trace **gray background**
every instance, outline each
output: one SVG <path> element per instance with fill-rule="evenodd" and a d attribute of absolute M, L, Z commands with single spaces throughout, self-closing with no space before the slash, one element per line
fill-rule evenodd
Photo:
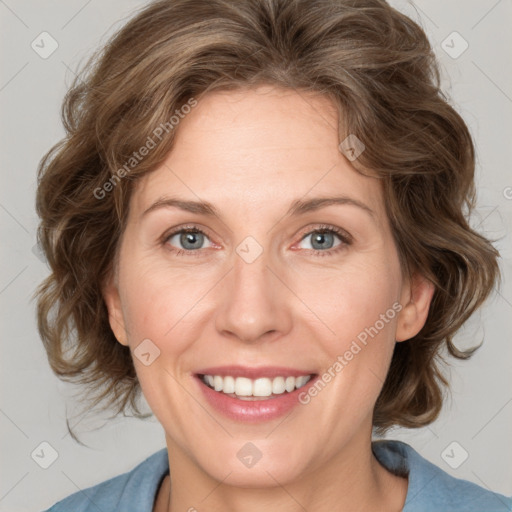
<path fill-rule="evenodd" d="M 75 387 L 60 382 L 50 369 L 35 326 L 35 309 L 30 297 L 38 283 L 47 275 L 48 269 L 33 250 L 38 219 L 34 210 L 37 164 L 44 153 L 65 134 L 60 123 L 60 104 L 78 64 L 120 27 L 133 10 L 146 2 L 131 0 L 54 0 L 42 1 L 0 0 L 1 73 L 0 77 L 1 145 L 0 231 L 2 243 L 0 273 L 1 349 L 0 428 L 1 436 L 0 511 L 41 511 L 65 496 L 131 469 L 148 455 L 165 446 L 163 429 L 154 418 L 144 421 L 124 418 L 108 421 L 93 414 L 81 418 L 76 415 Z M 415 2 L 395 1 L 391 4 L 420 22 L 427 32 L 441 63 L 446 93 L 470 126 L 477 146 L 478 209 L 472 223 L 494 240 L 502 255 L 503 285 L 457 337 L 458 344 L 465 347 L 485 335 L 485 344 L 469 362 L 454 361 L 451 368 L 452 399 L 447 401 L 440 419 L 428 427 L 417 431 L 394 430 L 387 437 L 405 440 L 429 460 L 451 474 L 508 495 L 512 495 L 512 344 L 510 340 L 512 308 L 512 256 L 511 252 L 512 200 L 511 146 L 512 138 L 511 30 L 512 0 L 419 1 Z M 45 30 L 59 43 L 56 51 L 44 60 L 32 49 L 31 43 Z M 66 408 L 80 437 L 89 447 L 80 446 L 66 433 Z M 46 470 L 39 465 L 51 462 L 51 451 L 40 442 L 48 442 L 59 456 Z M 470 46 L 455 59 L 446 52 L 459 53 L 465 42 L 452 32 L 457 31 Z"/>

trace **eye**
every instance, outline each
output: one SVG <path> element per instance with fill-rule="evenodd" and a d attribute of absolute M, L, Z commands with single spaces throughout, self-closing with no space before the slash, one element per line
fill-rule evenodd
<path fill-rule="evenodd" d="M 301 240 L 301 242 L 311 239 L 310 246 L 305 248 L 308 250 L 312 250 L 314 255 L 323 256 L 330 255 L 344 249 L 352 243 L 352 238 L 348 233 L 334 226 L 320 226 L 314 230 L 307 233 Z M 336 237 L 340 242 L 334 246 Z"/>
<path fill-rule="evenodd" d="M 204 243 L 205 239 L 209 240 L 208 236 L 202 230 L 195 226 L 183 227 L 163 236 L 162 244 L 172 247 L 170 250 L 178 255 L 200 255 L 192 253 L 199 253 Z M 178 248 L 175 247 L 177 243 Z"/>
<path fill-rule="evenodd" d="M 304 248 L 317 256 L 324 256 L 331 255 L 344 249 L 352 243 L 352 238 L 348 233 L 341 229 L 334 226 L 322 225 L 304 235 L 299 243 L 311 239 L 310 247 Z M 197 226 L 186 226 L 175 230 L 167 234 L 162 237 L 162 244 L 169 248 L 169 250 L 179 256 L 201 256 L 204 242 L 209 239 L 206 233 Z M 337 237 L 339 243 L 334 245 Z M 209 247 L 214 247 L 211 241 Z"/>

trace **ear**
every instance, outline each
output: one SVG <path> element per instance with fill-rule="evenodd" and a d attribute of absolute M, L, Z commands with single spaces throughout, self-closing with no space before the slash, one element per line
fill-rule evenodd
<path fill-rule="evenodd" d="M 403 307 L 398 316 L 396 333 L 395 338 L 397 342 L 408 340 L 418 334 L 425 324 L 431 302 L 435 289 L 434 284 L 426 278 L 418 273 L 416 273 L 403 284 L 400 302 Z"/>
<path fill-rule="evenodd" d="M 118 286 L 113 277 L 111 276 L 102 288 L 102 293 L 108 312 L 110 326 L 117 340 L 123 345 L 128 346 L 127 333 L 123 315 L 120 296 Z"/>

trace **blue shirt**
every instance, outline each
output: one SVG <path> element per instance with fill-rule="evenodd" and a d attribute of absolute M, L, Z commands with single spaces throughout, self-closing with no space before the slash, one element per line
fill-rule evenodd
<path fill-rule="evenodd" d="M 395 474 L 408 475 L 408 489 L 405 505 L 402 512 L 512 512 L 512 499 L 485 489 L 471 482 L 453 477 L 425 459 L 406 443 L 390 440 L 372 441 L 372 451 L 382 465 Z M 169 471 L 167 448 L 164 448 L 150 456 L 132 470 L 128 472 L 73 494 L 62 500 L 44 512 L 121 512 L 152 512 L 158 489 L 162 481 Z"/>

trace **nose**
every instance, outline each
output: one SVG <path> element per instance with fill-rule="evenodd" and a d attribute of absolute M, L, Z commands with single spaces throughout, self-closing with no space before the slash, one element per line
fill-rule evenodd
<path fill-rule="evenodd" d="M 223 336 L 229 336 L 245 343 L 253 343 L 263 339 L 268 340 L 280 337 L 290 331 L 292 324 L 291 302 L 294 295 L 286 285 L 286 277 L 284 272 L 270 262 L 265 250 L 257 259 L 251 262 L 247 262 L 237 254 L 234 258 L 234 266 L 225 278 L 222 289 L 218 296 L 219 300 L 215 322 L 216 330 Z"/>

